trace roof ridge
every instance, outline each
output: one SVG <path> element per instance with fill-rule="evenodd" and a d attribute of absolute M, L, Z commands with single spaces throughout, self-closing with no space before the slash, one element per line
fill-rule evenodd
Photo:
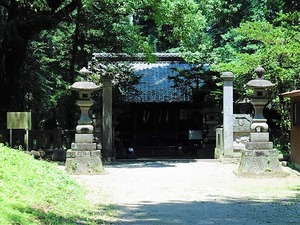
<path fill-rule="evenodd" d="M 127 54 L 129 53 L 93 53 L 93 58 L 96 59 L 103 61 L 146 61 L 146 55 L 143 53 Z M 175 62 L 173 61 L 180 62 L 184 62 L 184 59 L 178 54 L 180 53 L 153 53 L 151 54 L 157 58 L 157 61 L 170 61 Z"/>

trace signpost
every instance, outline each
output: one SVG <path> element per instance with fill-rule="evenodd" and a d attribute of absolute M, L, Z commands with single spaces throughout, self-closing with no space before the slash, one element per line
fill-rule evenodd
<path fill-rule="evenodd" d="M 29 149 L 29 130 L 31 130 L 31 112 L 7 112 L 7 129 L 11 130 L 10 131 L 10 144 L 12 147 L 12 130 L 15 129 L 25 129 L 26 131 L 26 144 L 27 152 Z"/>

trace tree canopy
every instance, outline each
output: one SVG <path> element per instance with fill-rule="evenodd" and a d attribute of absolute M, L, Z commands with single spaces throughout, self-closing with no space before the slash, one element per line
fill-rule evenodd
<path fill-rule="evenodd" d="M 244 87 L 245 83 L 251 79 L 255 78 L 254 68 L 258 65 L 262 65 L 266 71 L 265 78 L 274 83 L 276 87 L 269 91 L 269 96 L 272 101 L 272 107 L 281 117 L 275 122 L 280 126 L 284 146 L 288 145 L 288 139 L 286 136 L 290 128 L 289 101 L 284 99 L 280 94 L 297 89 L 299 89 L 300 75 L 300 67 L 299 63 L 300 57 L 300 34 L 299 32 L 300 12 L 292 12 L 294 13 L 280 14 L 272 23 L 267 21 L 257 21 L 241 23 L 239 27 L 232 29 L 227 33 L 223 37 L 226 43 L 224 46 L 218 48 L 214 50 L 215 62 L 215 66 L 218 71 L 231 71 L 236 75 L 235 80 L 235 88 L 239 98 L 245 98 L 250 97 Z"/>
<path fill-rule="evenodd" d="M 298 88 L 299 78 L 299 23 L 299 5 L 296 1 L 278 0 L 146 0 L 140 1 L 130 0 L 4 0 L 0 1 L 0 96 L 1 117 L 4 121 L 6 110 L 33 110 L 37 121 L 42 121 L 51 118 L 53 127 L 58 120 L 63 121 L 70 117 L 75 99 L 67 88 L 78 78 L 78 72 L 91 58 L 92 52 L 110 52 L 145 53 L 150 61 L 156 59 L 152 57 L 151 52 L 178 52 L 189 62 L 200 65 L 209 64 L 212 70 L 218 72 L 228 70 L 235 74 L 236 95 L 241 97 L 247 96 L 242 85 L 254 76 L 253 70 L 259 65 L 263 65 L 267 72 L 266 77 L 277 85 L 278 91 L 273 92 L 273 105 L 278 112 L 288 111 L 283 105 L 284 101 L 278 97 L 278 93 Z M 72 123 L 64 122 L 63 127 L 73 127 Z M 38 123 L 36 128 L 41 128 L 44 124 Z"/>
<path fill-rule="evenodd" d="M 33 41 L 39 35 L 41 31 L 53 29 L 62 21 L 67 19 L 69 15 L 78 7 L 79 1 L 75 0 L 71 1 L 50 1 L 38 0 L 34 1 L 12 0 L 4 0 L 0 2 L 0 19 L 1 23 L 0 34 L 0 96 L 1 94 L 0 105 L 2 112 L 2 116 L 8 110 L 24 110 L 22 106 L 22 102 L 31 95 L 31 84 L 27 82 L 20 82 L 23 80 L 27 80 L 23 70 L 25 59 L 29 56 L 28 49 L 31 41 Z M 37 75 L 39 71 L 35 70 L 34 81 L 38 81 L 43 78 Z M 35 62 L 41 61 L 41 58 L 35 58 Z M 14 106 L 11 104 L 18 102 L 21 103 Z"/>

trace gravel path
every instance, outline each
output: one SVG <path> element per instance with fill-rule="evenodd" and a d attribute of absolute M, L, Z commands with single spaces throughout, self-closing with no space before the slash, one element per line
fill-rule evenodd
<path fill-rule="evenodd" d="M 105 174 L 92 176 L 72 176 L 77 180 L 88 187 L 90 191 L 88 198 L 94 203 L 116 204 L 118 215 L 113 224 L 134 225 L 207 225 L 211 224 L 226 225 L 255 225 L 274 224 L 278 225 L 293 224 L 300 224 L 300 205 L 299 201 L 300 187 L 300 176 L 296 173 L 287 168 L 283 168 L 291 173 L 286 178 L 256 178 L 239 178 L 232 172 L 237 169 L 237 165 L 231 164 L 222 164 L 215 160 L 179 160 L 177 161 L 144 161 L 116 163 L 105 167 Z"/>

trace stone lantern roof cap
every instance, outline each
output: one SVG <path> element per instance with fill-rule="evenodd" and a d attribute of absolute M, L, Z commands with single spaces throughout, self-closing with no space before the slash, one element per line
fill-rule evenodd
<path fill-rule="evenodd" d="M 80 82 L 76 82 L 70 86 L 71 90 L 78 91 L 95 91 L 100 89 L 100 86 L 98 86 L 94 83 L 89 81 L 78 81 Z"/>
<path fill-rule="evenodd" d="M 257 78 L 249 81 L 250 82 L 246 83 L 246 87 L 249 88 L 255 89 L 256 88 L 269 88 L 275 86 L 275 84 L 274 84 L 269 81 L 264 79 L 263 76 L 265 72 L 264 68 L 261 66 L 260 66 L 256 68 L 255 71 L 257 75 Z"/>
<path fill-rule="evenodd" d="M 93 73 L 90 71 L 85 67 L 84 67 L 78 72 L 82 75 L 80 76 L 88 76 L 86 75 Z"/>

